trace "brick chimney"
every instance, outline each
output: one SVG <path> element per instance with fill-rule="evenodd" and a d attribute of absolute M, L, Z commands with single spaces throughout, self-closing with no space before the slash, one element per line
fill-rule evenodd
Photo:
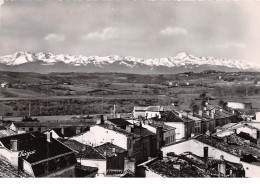
<path fill-rule="evenodd" d="M 61 127 L 61 133 L 64 137 L 65 132 L 64 134 L 65 130 L 64 132 L 64 127 Z"/>
<path fill-rule="evenodd" d="M 47 137 L 47 140 L 50 144 L 52 141 L 52 132 L 48 132 L 46 133 Z"/>
<path fill-rule="evenodd" d="M 202 110 L 199 110 L 199 116 L 202 116 Z"/>
<path fill-rule="evenodd" d="M 10 156 L 11 160 L 10 161 L 12 165 L 17 166 L 18 166 L 19 158 L 20 145 L 20 141 L 17 139 L 11 139 L 10 142 L 10 151 L 11 149 Z"/>
<path fill-rule="evenodd" d="M 112 148 L 112 153 L 116 153 L 116 148 Z"/>
<path fill-rule="evenodd" d="M 20 143 L 18 139 L 11 139 L 10 142 L 10 150 L 13 151 L 21 151 L 19 150 L 20 148 Z"/>
<path fill-rule="evenodd" d="M 221 162 L 218 164 L 218 169 L 219 177 L 224 176 L 222 177 L 226 177 L 226 164 L 224 158 L 224 157 L 222 154 L 220 157 Z"/>
<path fill-rule="evenodd" d="M 204 156 L 204 160 L 207 164 L 208 160 L 208 147 L 204 147 L 204 153 L 203 158 Z"/>

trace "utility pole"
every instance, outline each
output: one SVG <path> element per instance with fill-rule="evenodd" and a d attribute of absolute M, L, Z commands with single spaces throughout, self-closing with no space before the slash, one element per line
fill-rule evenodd
<path fill-rule="evenodd" d="M 114 115 L 114 118 L 116 118 L 116 107 L 114 103 L 114 113 L 113 111 Z"/>
<path fill-rule="evenodd" d="M 30 117 L 31 115 L 30 110 L 31 112 L 31 101 L 29 101 L 29 112 L 28 116 Z"/>

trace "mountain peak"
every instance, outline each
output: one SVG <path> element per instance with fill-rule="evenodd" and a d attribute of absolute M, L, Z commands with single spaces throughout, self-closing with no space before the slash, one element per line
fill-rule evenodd
<path fill-rule="evenodd" d="M 165 70 L 171 71 L 181 67 L 185 69 L 191 71 L 199 68 L 198 67 L 207 69 L 212 67 L 227 68 L 239 70 L 248 70 L 256 68 L 246 62 L 238 60 L 226 59 L 218 59 L 211 57 L 198 57 L 188 54 L 184 52 L 179 53 L 174 57 L 169 57 L 152 59 L 148 59 L 138 58 L 130 56 L 123 57 L 118 55 L 102 56 L 83 56 L 81 55 L 77 56 L 60 54 L 44 53 L 45 52 L 32 53 L 28 51 L 19 51 L 12 55 L 8 55 L 0 57 L 0 63 L 9 66 L 19 66 L 28 63 L 34 63 L 46 66 L 47 65 L 54 65 L 63 64 L 69 67 L 78 66 L 89 68 L 89 67 L 104 68 L 110 67 L 114 68 L 119 67 L 126 67 L 126 72 L 130 67 L 133 71 L 136 68 L 144 67 L 149 68 L 154 71 L 158 67 L 163 68 L 161 72 Z"/>

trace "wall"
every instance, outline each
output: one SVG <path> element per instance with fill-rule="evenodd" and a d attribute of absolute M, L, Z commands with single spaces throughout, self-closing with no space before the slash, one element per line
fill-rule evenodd
<path fill-rule="evenodd" d="M 6 158 L 6 159 L 10 161 L 11 159 L 11 151 L 8 150 L 4 147 L 0 147 L 0 155 L 1 155 Z"/>
<path fill-rule="evenodd" d="M 254 178 L 260 178 L 260 167 L 255 165 L 254 165 L 244 162 L 241 161 L 242 166 L 243 165 L 245 172 L 246 176 L 245 174 L 245 177 Z"/>
<path fill-rule="evenodd" d="M 245 127 L 241 127 L 237 128 L 236 132 L 237 132 L 238 135 L 241 131 L 242 132 L 246 133 L 251 134 L 249 135 L 255 139 L 257 139 L 257 130 L 255 129 L 250 128 L 246 126 Z"/>
<path fill-rule="evenodd" d="M 260 122 L 247 122 L 247 124 L 259 129 L 260 129 Z"/>
<path fill-rule="evenodd" d="M 145 111 L 145 116 L 147 116 L 147 118 L 152 118 L 158 116 L 158 118 L 161 118 L 161 116 L 160 112 L 159 112 Z"/>
<path fill-rule="evenodd" d="M 145 111 L 133 111 L 133 115 L 136 119 L 137 118 L 140 116 L 145 117 L 146 113 L 145 115 Z"/>
<path fill-rule="evenodd" d="M 235 109 L 245 109 L 245 104 L 244 103 L 232 102 L 227 102 L 227 106 Z"/>
<path fill-rule="evenodd" d="M 72 166 L 68 168 L 62 170 L 54 173 L 47 176 L 45 177 L 67 177 L 65 178 L 71 177 L 75 177 L 76 175 L 75 165 L 73 166 Z"/>
<path fill-rule="evenodd" d="M 165 122 L 166 125 L 176 128 L 175 130 L 176 140 L 179 140 L 184 138 L 185 136 L 185 128 L 184 123 L 180 122 Z"/>
<path fill-rule="evenodd" d="M 96 159 L 97 160 L 93 159 L 86 159 L 82 158 L 81 160 L 81 164 L 85 166 L 96 167 L 98 168 L 98 173 L 101 174 L 101 173 L 106 174 L 107 167 L 106 160 Z M 80 159 L 77 159 L 78 162 L 80 162 Z"/>
<path fill-rule="evenodd" d="M 31 175 L 34 176 L 34 173 L 32 169 L 31 164 L 30 165 L 27 161 L 23 160 L 23 168 L 25 171 L 26 172 Z"/>
<path fill-rule="evenodd" d="M 255 122 L 260 122 L 260 112 L 256 112 L 256 120 L 252 120 Z"/>
<path fill-rule="evenodd" d="M 71 139 L 73 139 L 84 144 L 96 146 L 103 144 L 107 142 L 111 142 L 116 145 L 127 150 L 127 139 L 126 135 L 121 134 L 116 132 L 112 130 L 107 129 L 99 126 L 94 126 L 89 129 L 91 130 L 81 135 L 76 136 Z"/>
<path fill-rule="evenodd" d="M 169 145 L 170 144 L 174 143 L 176 138 L 175 132 L 174 128 L 173 130 L 170 130 L 163 133 L 163 139 L 165 142 L 165 144 Z M 168 138 L 167 141 L 168 139 L 168 144 L 167 142 L 166 144 L 166 138 Z"/>
<path fill-rule="evenodd" d="M 145 172 L 145 177 L 148 178 L 163 178 L 161 175 L 157 174 L 154 172 L 148 169 L 146 169 Z"/>

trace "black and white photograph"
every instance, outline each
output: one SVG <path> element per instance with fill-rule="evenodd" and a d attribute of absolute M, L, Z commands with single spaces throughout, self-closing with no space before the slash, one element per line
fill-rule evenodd
<path fill-rule="evenodd" d="M 137 178 L 171 178 L 170 182 L 175 178 L 215 178 L 216 183 L 221 178 L 260 178 L 260 10 L 260 1 L 226 1 L 106 0 L 0 0 L 0 178 L 81 178 L 94 179 Z"/>

